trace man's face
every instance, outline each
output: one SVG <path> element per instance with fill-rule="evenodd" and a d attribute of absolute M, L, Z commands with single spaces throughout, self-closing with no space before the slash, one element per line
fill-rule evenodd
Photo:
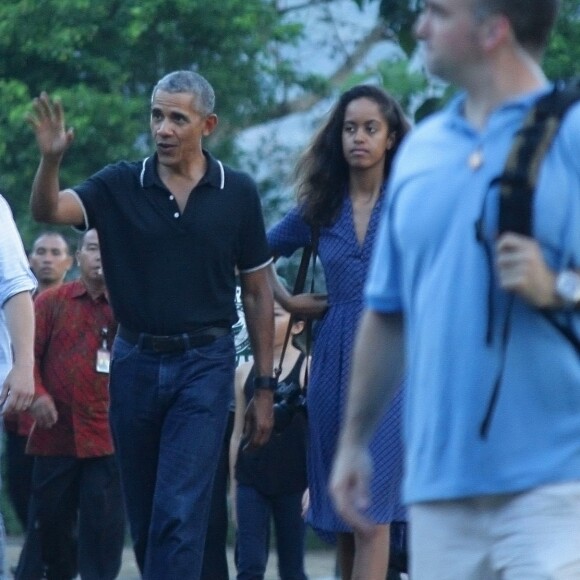
<path fill-rule="evenodd" d="M 76 256 L 81 276 L 84 280 L 102 281 L 103 277 L 101 262 L 100 247 L 97 231 L 94 229 L 88 231 L 84 237 L 82 246 L 77 252 Z"/>
<path fill-rule="evenodd" d="M 32 270 L 41 285 L 48 286 L 58 284 L 62 282 L 67 272 L 72 267 L 72 258 L 69 253 L 67 245 L 64 239 L 58 234 L 48 234 L 40 236 L 35 242 L 32 251 L 29 256 L 29 263 Z"/>
<path fill-rule="evenodd" d="M 173 167 L 185 164 L 198 157 L 201 152 L 201 146 L 202 138 L 211 134 L 217 122 L 216 115 L 204 115 L 197 109 L 194 97 L 187 93 L 169 93 L 157 89 L 152 101 L 150 123 L 152 137 L 156 145 L 159 161 L 162 165 Z"/>
<path fill-rule="evenodd" d="M 468 71 L 470 66 L 480 61 L 482 53 L 479 41 L 479 23 L 475 18 L 473 0 L 426 0 L 423 10 L 415 26 L 415 32 L 417 39 L 421 41 L 425 64 L 428 71 L 435 76 L 450 82 L 460 84 L 464 74 Z"/>

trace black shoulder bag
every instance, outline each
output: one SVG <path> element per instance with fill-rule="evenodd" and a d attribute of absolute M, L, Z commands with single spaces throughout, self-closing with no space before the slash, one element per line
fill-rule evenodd
<path fill-rule="evenodd" d="M 277 389 L 275 394 L 274 415 L 274 430 L 279 433 L 289 424 L 295 411 L 299 409 L 306 410 L 306 393 L 308 382 L 308 360 L 310 355 L 312 336 L 312 320 L 307 318 L 304 329 L 306 340 L 305 351 L 306 365 L 303 389 L 298 385 L 288 389 Z M 317 257 L 318 239 L 318 230 L 312 228 L 312 244 L 304 247 L 299 268 L 293 289 L 293 294 L 298 294 L 303 292 L 306 280 L 309 263 L 312 262 L 312 276 L 310 292 L 314 293 L 315 266 Z M 274 370 L 275 377 L 278 381 L 282 371 L 283 362 L 290 338 L 292 327 L 296 320 L 295 316 L 291 315 L 288 324 L 278 366 Z"/>

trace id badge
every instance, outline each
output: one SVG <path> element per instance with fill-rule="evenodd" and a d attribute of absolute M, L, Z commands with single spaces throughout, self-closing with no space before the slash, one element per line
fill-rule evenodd
<path fill-rule="evenodd" d="M 101 347 L 97 352 L 96 363 L 96 371 L 100 373 L 109 374 L 110 370 L 110 362 L 111 358 L 110 351 Z"/>

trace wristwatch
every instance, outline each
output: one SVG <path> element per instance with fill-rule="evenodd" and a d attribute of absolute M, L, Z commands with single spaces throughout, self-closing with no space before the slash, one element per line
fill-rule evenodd
<path fill-rule="evenodd" d="M 555 287 L 556 294 L 564 303 L 568 307 L 574 307 L 580 303 L 580 274 L 573 270 L 564 270 L 557 275 Z"/>
<path fill-rule="evenodd" d="M 255 390 L 266 390 L 275 391 L 277 386 L 277 380 L 275 377 L 267 376 L 256 376 L 253 380 L 253 386 Z"/>

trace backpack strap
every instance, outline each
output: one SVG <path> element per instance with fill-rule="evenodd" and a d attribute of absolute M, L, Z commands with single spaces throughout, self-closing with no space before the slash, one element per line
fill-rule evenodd
<path fill-rule="evenodd" d="M 563 118 L 572 105 L 580 101 L 580 78 L 576 78 L 564 83 L 556 83 L 552 91 L 540 98 L 528 114 L 521 129 L 517 132 L 503 173 L 498 179 L 500 189 L 498 230 L 500 234 L 508 231 L 533 237 L 533 199 L 541 164 L 546 153 L 558 131 Z M 580 355 L 580 340 L 568 326 L 557 319 L 552 311 L 540 310 L 541 314 L 569 341 Z"/>
<path fill-rule="evenodd" d="M 508 231 L 532 237 L 533 227 L 533 198 L 542 161 L 556 134 L 566 113 L 573 104 L 580 100 L 580 78 L 565 83 L 556 83 L 552 91 L 540 98 L 528 114 L 521 129 L 517 132 L 503 172 L 497 180 L 500 188 L 500 207 L 498 228 L 499 234 Z"/>
<path fill-rule="evenodd" d="M 564 83 L 556 83 L 552 91 L 538 99 L 527 115 L 521 128 L 517 131 L 502 174 L 491 182 L 499 185 L 499 204 L 498 233 L 511 232 L 533 237 L 533 200 L 541 164 L 559 129 L 563 118 L 571 106 L 580 100 L 580 77 Z M 496 406 L 504 369 L 506 350 L 511 328 L 512 299 L 510 298 L 508 312 L 504 326 L 502 340 L 502 359 L 501 368 L 494 385 L 486 413 L 480 427 L 480 436 L 486 439 Z M 552 311 L 540 309 L 537 311 L 567 340 L 580 356 L 580 341 L 571 327 L 560 320 Z"/>

